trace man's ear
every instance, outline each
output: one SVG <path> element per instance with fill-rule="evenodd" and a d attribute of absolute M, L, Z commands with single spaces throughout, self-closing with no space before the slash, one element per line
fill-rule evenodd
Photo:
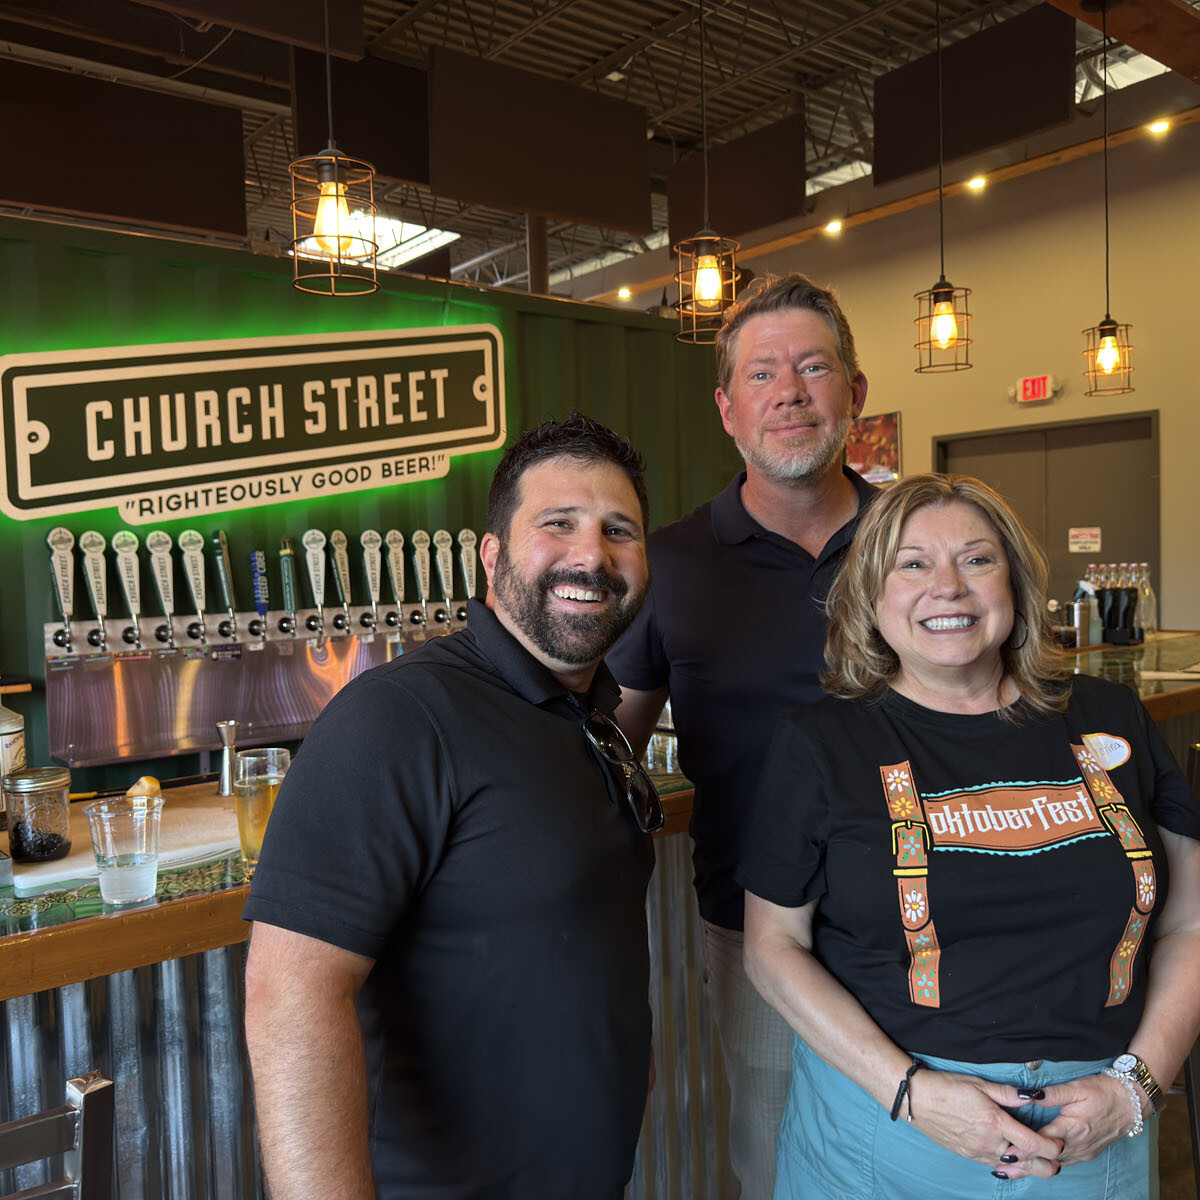
<path fill-rule="evenodd" d="M 865 405 L 868 387 L 867 377 L 860 371 L 855 380 L 851 383 L 852 399 L 852 416 L 856 418 L 860 416 Z"/>
<path fill-rule="evenodd" d="M 493 533 L 485 532 L 479 546 L 479 555 L 485 574 L 489 589 L 492 584 L 495 566 L 500 548 L 499 538 Z"/>
<path fill-rule="evenodd" d="M 714 398 L 719 411 L 724 429 L 729 435 L 733 437 L 732 414 L 733 402 L 724 390 L 719 387 L 715 390 Z"/>

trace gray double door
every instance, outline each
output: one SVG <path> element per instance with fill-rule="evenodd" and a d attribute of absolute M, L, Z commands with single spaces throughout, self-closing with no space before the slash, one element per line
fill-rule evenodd
<path fill-rule="evenodd" d="M 1050 596 L 1068 600 L 1089 562 L 1148 562 L 1157 594 L 1162 595 L 1159 567 L 1160 525 L 1158 422 L 1157 412 L 934 439 L 935 469 L 977 476 L 1003 494 L 1047 551 L 1050 565 Z M 1102 547 L 1097 552 L 1071 553 L 1069 530 L 1099 527 Z"/>

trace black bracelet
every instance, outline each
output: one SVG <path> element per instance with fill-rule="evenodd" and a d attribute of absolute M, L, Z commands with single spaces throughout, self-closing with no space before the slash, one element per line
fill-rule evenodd
<path fill-rule="evenodd" d="M 925 1064 L 913 1057 L 912 1064 L 905 1074 L 898 1087 L 897 1092 L 890 1111 L 890 1118 L 893 1123 L 898 1119 L 902 1103 L 908 1096 L 908 1118 L 911 1122 L 912 1116 L 910 1086 L 911 1078 L 918 1070 L 923 1068 Z"/>

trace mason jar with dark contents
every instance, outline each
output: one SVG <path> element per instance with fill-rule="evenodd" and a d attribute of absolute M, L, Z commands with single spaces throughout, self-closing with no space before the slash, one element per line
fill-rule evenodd
<path fill-rule="evenodd" d="M 71 775 L 65 767 L 32 767 L 10 773 L 3 779 L 3 791 L 8 814 L 10 853 L 14 862 L 28 864 L 54 860 L 66 856 L 71 849 L 69 788 Z"/>

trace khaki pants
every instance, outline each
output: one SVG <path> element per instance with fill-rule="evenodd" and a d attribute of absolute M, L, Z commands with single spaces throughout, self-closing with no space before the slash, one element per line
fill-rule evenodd
<path fill-rule="evenodd" d="M 793 1032 L 781 1016 L 763 1000 L 745 974 L 743 963 L 743 933 L 702 922 L 702 961 L 704 985 L 719 1034 L 730 1091 L 730 1162 L 741 1187 L 741 1200 L 771 1200 L 774 1192 L 776 1165 L 776 1142 L 792 1076 Z"/>

